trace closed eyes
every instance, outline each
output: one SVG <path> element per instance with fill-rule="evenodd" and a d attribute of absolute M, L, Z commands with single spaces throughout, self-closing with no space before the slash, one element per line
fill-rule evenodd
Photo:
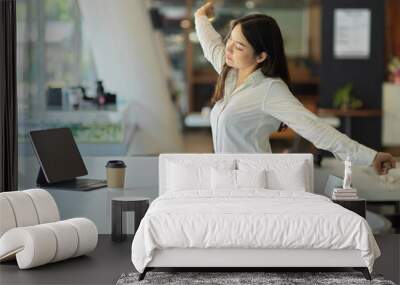
<path fill-rule="evenodd" d="M 233 41 L 234 43 L 235 50 L 236 49 L 240 51 L 243 51 L 243 49 L 240 43 L 238 43 L 231 38 L 231 35 L 228 39 L 228 41 Z"/>

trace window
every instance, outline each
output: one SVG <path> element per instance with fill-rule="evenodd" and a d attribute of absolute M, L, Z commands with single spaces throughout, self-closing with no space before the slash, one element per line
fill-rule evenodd
<path fill-rule="evenodd" d="M 81 17 L 77 0 L 17 0 L 17 86 L 18 108 L 18 127 L 20 187 L 24 187 L 26 181 L 34 181 L 28 176 L 37 175 L 31 171 L 36 168 L 37 163 L 32 157 L 32 148 L 26 137 L 30 130 L 66 126 L 71 126 L 75 134 L 82 134 L 87 136 L 86 132 L 90 131 L 90 126 L 85 126 L 78 119 L 74 122 L 68 112 L 61 110 L 52 112 L 48 110 L 47 97 L 48 88 L 65 88 L 73 86 L 94 84 L 97 77 L 90 47 L 84 34 L 81 23 Z"/>

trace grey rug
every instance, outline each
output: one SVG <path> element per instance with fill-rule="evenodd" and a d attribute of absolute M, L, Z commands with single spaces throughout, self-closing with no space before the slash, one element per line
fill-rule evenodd
<path fill-rule="evenodd" d="M 193 284 L 211 284 L 215 285 L 220 284 L 224 285 L 239 284 L 264 284 L 273 285 L 277 284 L 281 285 L 304 284 L 327 284 L 329 285 L 362 284 L 396 285 L 393 281 L 384 280 L 382 276 L 372 274 L 373 281 L 366 280 L 361 272 L 151 272 L 147 273 L 145 279 L 141 281 L 137 281 L 139 273 L 128 273 L 122 274 L 116 284 L 118 285 L 149 284 L 170 284 L 174 285 Z"/>

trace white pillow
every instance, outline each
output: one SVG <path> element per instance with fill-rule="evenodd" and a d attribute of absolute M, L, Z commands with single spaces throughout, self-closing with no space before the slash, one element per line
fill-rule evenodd
<path fill-rule="evenodd" d="M 306 165 L 304 164 L 297 164 L 294 168 L 289 171 L 291 172 L 284 172 L 278 169 L 273 169 L 268 171 L 267 178 L 269 182 L 268 186 L 272 189 L 282 190 L 297 191 L 307 191 L 308 187 L 308 177 L 305 173 L 305 169 Z"/>
<path fill-rule="evenodd" d="M 213 167 L 211 169 L 211 189 L 214 190 L 222 189 L 235 190 L 236 188 L 236 170 L 228 169 L 217 169 Z"/>
<path fill-rule="evenodd" d="M 242 188 L 267 188 L 267 178 L 265 169 L 261 170 L 249 170 L 251 171 L 242 170 L 218 169 L 212 168 L 211 171 L 211 190 L 239 190 Z"/>
<path fill-rule="evenodd" d="M 236 161 L 230 161 L 220 160 L 212 162 L 210 161 L 201 161 L 196 163 L 192 163 L 189 161 L 179 161 L 168 161 L 167 168 L 167 177 L 166 181 L 167 187 L 167 191 L 174 191 L 197 190 L 211 190 L 211 168 L 222 169 L 235 169 Z"/>
<path fill-rule="evenodd" d="M 238 189 L 243 188 L 267 188 L 267 171 L 264 169 L 260 170 L 236 170 L 236 175 L 237 187 Z"/>
<path fill-rule="evenodd" d="M 206 189 L 210 188 L 210 180 L 209 175 L 210 167 L 201 167 L 190 165 L 185 165 L 173 163 L 168 164 L 168 170 L 167 189 L 173 191 L 181 191 L 197 189 Z"/>
<path fill-rule="evenodd" d="M 311 188 L 310 185 L 311 181 L 309 181 L 310 173 L 306 161 L 279 160 L 273 161 L 260 160 L 256 159 L 252 160 L 242 160 L 238 159 L 238 166 L 239 170 L 258 170 L 267 169 L 267 188 L 277 190 L 302 191 L 306 191 Z"/>

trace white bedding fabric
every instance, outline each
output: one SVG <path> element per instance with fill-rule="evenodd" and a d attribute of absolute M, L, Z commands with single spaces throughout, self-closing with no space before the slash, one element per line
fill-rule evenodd
<path fill-rule="evenodd" d="M 132 261 L 136 269 L 141 273 L 152 258 L 155 249 L 175 248 L 254 248 L 351 249 L 358 249 L 370 272 L 372 271 L 374 260 L 380 256 L 380 251 L 365 219 L 354 213 L 332 202 L 326 197 L 306 192 L 257 189 L 255 188 L 237 191 L 220 191 L 216 192 L 198 191 L 168 192 L 154 200 L 142 221 L 137 231 L 132 244 Z"/>

